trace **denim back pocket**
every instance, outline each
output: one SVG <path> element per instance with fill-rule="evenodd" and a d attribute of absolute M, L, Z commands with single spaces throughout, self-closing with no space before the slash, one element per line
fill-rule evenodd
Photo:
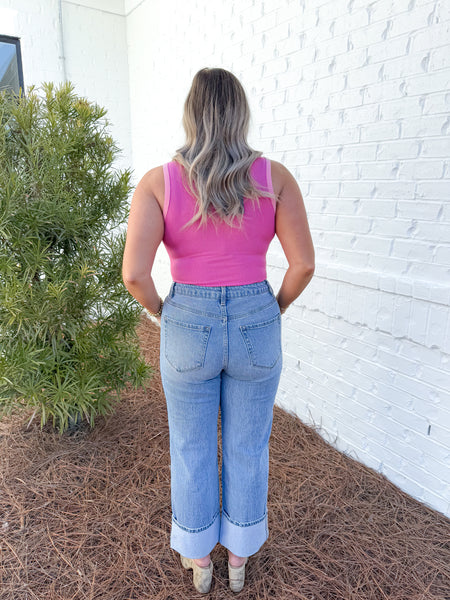
<path fill-rule="evenodd" d="M 207 346 L 210 334 L 211 327 L 206 325 L 192 324 L 180 321 L 164 316 L 165 349 L 165 357 L 174 369 L 179 372 L 185 372 L 201 368 L 204 364 Z"/>
<path fill-rule="evenodd" d="M 281 355 L 282 350 L 281 343 L 281 318 L 279 313 L 276 316 L 266 321 L 254 324 L 240 326 L 240 331 L 247 349 L 250 361 L 253 366 L 269 368 L 274 367 Z"/>

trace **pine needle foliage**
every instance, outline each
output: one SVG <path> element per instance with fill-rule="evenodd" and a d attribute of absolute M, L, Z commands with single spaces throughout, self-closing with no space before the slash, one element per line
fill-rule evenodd
<path fill-rule="evenodd" d="M 50 418 L 61 434 L 73 418 L 83 414 L 93 427 L 95 415 L 112 413 L 121 391 L 130 384 L 136 387 L 144 383 L 151 371 L 140 354 L 136 330 L 142 309 L 122 284 L 121 267 L 125 238 L 122 225 L 127 221 L 131 171 L 113 169 L 113 161 L 120 151 L 109 134 L 105 108 L 76 95 L 71 81 L 56 86 L 50 82 L 43 82 L 40 96 L 34 86 L 16 96 L 8 91 L 0 93 L 0 417 L 11 413 L 14 408 L 34 409 L 33 416 L 40 414 L 42 427 Z"/>

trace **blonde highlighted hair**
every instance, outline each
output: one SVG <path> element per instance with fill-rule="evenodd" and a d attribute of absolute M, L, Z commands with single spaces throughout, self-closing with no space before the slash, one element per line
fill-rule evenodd
<path fill-rule="evenodd" d="M 184 104 L 183 125 L 186 135 L 186 143 L 178 149 L 172 159 L 183 166 L 183 179 L 185 187 L 197 200 L 197 211 L 189 222 L 184 225 L 184 228 L 199 220 L 202 226 L 211 217 L 215 223 L 221 219 L 231 226 L 241 226 L 244 212 L 244 198 L 248 198 L 259 203 L 260 197 L 273 198 L 277 201 L 278 197 L 267 189 L 260 189 L 250 173 L 251 164 L 264 153 L 252 149 L 247 142 L 247 138 L 250 119 L 250 112 L 244 88 L 234 74 L 222 68 L 203 68 L 194 75 L 191 87 Z"/>

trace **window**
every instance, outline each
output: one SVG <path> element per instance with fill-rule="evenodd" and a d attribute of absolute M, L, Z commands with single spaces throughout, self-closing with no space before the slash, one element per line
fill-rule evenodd
<path fill-rule="evenodd" d="M 19 38 L 4 35 L 0 35 L 0 92 L 9 89 L 19 95 L 19 88 L 23 88 L 23 77 L 21 56 L 20 47 L 20 42 Z"/>

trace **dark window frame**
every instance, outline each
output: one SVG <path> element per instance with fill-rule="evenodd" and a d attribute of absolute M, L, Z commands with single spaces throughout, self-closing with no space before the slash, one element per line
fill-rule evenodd
<path fill-rule="evenodd" d="M 22 94 L 25 94 L 23 74 L 23 70 L 21 53 L 20 38 L 13 36 L 6 35 L 0 34 L 0 42 L 7 43 L 12 44 L 10 45 L 15 45 L 16 51 L 17 66 L 18 72 L 19 86 L 22 90 Z"/>

